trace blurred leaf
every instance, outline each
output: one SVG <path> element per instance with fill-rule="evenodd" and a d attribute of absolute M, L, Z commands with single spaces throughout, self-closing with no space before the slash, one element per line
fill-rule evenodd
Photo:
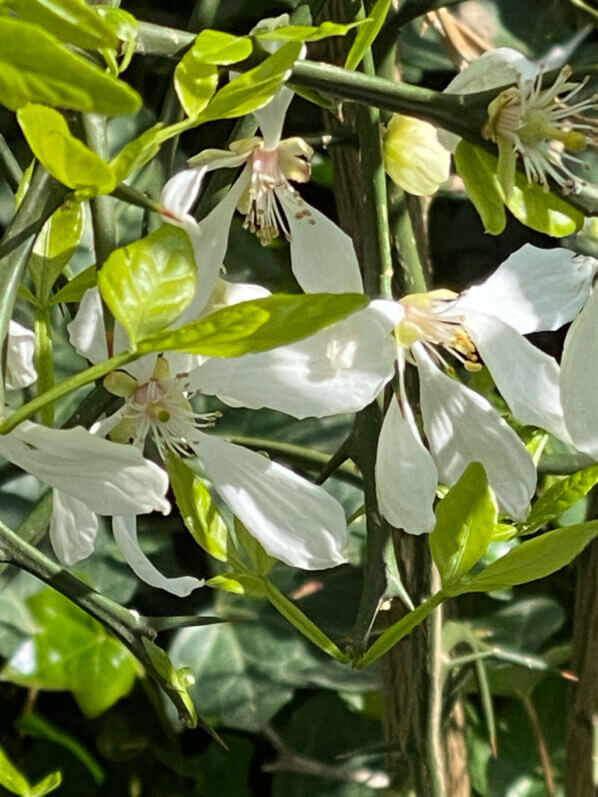
<path fill-rule="evenodd" d="M 210 493 L 201 480 L 185 463 L 180 457 L 170 454 L 167 462 L 170 481 L 181 516 L 187 528 L 198 544 L 208 553 L 219 561 L 226 562 L 231 558 L 235 559 L 235 547 L 227 527 L 211 497 Z"/>
<path fill-rule="evenodd" d="M 90 7 L 82 0 L 1 0 L 0 5 L 8 8 L 16 13 L 24 21 L 34 23 L 63 41 L 84 49 L 96 49 L 104 47 L 117 47 L 119 42 L 112 30 L 103 20 L 94 8 Z"/>
<path fill-rule="evenodd" d="M 115 175 L 110 165 L 78 139 L 72 135 L 64 118 L 58 111 L 41 105 L 29 104 L 17 112 L 18 121 L 32 151 L 37 158 L 55 178 L 70 188 L 82 190 L 89 196 L 111 192 L 116 184 Z"/>
<path fill-rule="evenodd" d="M 33 252 L 29 261 L 29 267 L 35 287 L 38 299 L 44 304 L 49 299 L 52 288 L 56 280 L 75 252 L 83 233 L 83 209 L 81 203 L 68 201 L 57 210 L 46 223 L 36 240 Z"/>
<path fill-rule="evenodd" d="M 361 294 L 320 294 L 290 296 L 279 294 L 260 299 L 242 302 L 219 310 L 198 321 L 170 331 L 160 333 L 141 341 L 138 347 L 139 354 L 155 351 L 178 350 L 196 354 L 227 357 L 265 350 L 304 338 L 366 306 L 369 300 Z"/>
<path fill-rule="evenodd" d="M 176 67 L 174 75 L 174 86 L 181 105 L 188 117 L 193 118 L 199 115 L 209 102 L 218 87 L 218 67 L 202 61 L 201 56 L 194 46 L 186 52 Z"/>
<path fill-rule="evenodd" d="M 141 104 L 140 96 L 125 83 L 112 77 L 86 59 L 71 52 L 54 37 L 37 26 L 4 16 L 0 21 L 0 96 L 4 105 L 14 111 L 29 103 L 38 103 L 87 112 L 95 112 L 112 116 L 137 112 Z"/>
<path fill-rule="evenodd" d="M 36 738 L 45 739 L 70 751 L 88 770 L 97 784 L 101 784 L 104 779 L 104 771 L 95 758 L 76 737 L 61 730 L 44 717 L 36 713 L 30 712 L 24 714 L 16 723 L 20 733 Z"/>
<path fill-rule="evenodd" d="M 208 65 L 230 65 L 246 59 L 251 53 L 254 47 L 249 37 L 238 37 L 218 30 L 203 30 L 198 34 L 191 49 L 187 51 L 186 55 L 192 53 L 196 62 Z"/>
<path fill-rule="evenodd" d="M 499 235 L 506 227 L 506 217 L 503 193 L 496 173 L 497 159 L 483 149 L 475 146 L 464 140 L 460 140 L 455 153 L 455 167 L 464 182 L 467 193 L 479 214 L 484 226 L 485 230 L 493 235 Z"/>
<path fill-rule="evenodd" d="M 551 520 L 557 517 L 586 495 L 598 482 L 598 465 L 594 465 L 557 481 L 553 486 L 546 490 L 534 504 L 522 527 L 521 534 L 529 534 L 535 532 Z"/>
<path fill-rule="evenodd" d="M 532 594 L 515 600 L 497 612 L 472 619 L 470 624 L 478 635 L 489 644 L 535 653 L 545 645 L 564 625 L 566 616 L 560 604 L 552 598 Z"/>
<path fill-rule="evenodd" d="M 253 598 L 263 598 L 266 594 L 266 586 L 263 578 L 244 572 L 236 572 L 232 571 L 216 575 L 206 581 L 206 586 L 226 591 L 236 595 L 243 595 Z"/>
<path fill-rule="evenodd" d="M 55 293 L 51 298 L 51 304 L 74 302 L 79 302 L 87 290 L 97 285 L 97 270 L 94 264 L 81 272 Z"/>
<path fill-rule="evenodd" d="M 473 462 L 467 468 L 457 482 L 436 507 L 436 524 L 429 540 L 432 555 L 441 575 L 443 585 L 448 586 L 459 582 L 482 557 L 491 541 L 498 516 L 498 508 L 493 494 L 489 486 L 483 466 L 477 462 Z"/>
<path fill-rule="evenodd" d="M 288 42 L 267 58 L 262 63 L 232 80 L 218 92 L 203 113 L 201 119 L 205 121 L 245 115 L 262 107 L 269 101 L 290 75 L 293 65 L 299 56 L 302 45 L 298 42 Z"/>
<path fill-rule="evenodd" d="M 345 64 L 345 69 L 352 70 L 356 69 L 362 61 L 365 54 L 374 41 L 380 30 L 385 20 L 391 5 L 391 0 L 377 0 L 366 20 L 363 21 L 347 56 Z"/>
<path fill-rule="evenodd" d="M 56 591 L 45 588 L 27 601 L 40 630 L 33 638 L 24 642 L 3 669 L 1 675 L 2 680 L 48 690 L 70 690 L 84 714 L 89 717 L 96 717 L 131 690 L 139 666 L 125 647 L 116 639 L 108 634 L 103 626 Z"/>
<path fill-rule="evenodd" d="M 598 520 L 557 529 L 524 542 L 456 588 L 450 594 L 461 594 L 469 592 L 494 590 L 525 583 L 550 575 L 571 562 L 598 534 Z"/>
<path fill-rule="evenodd" d="M 10 761 L 0 746 L 0 783 L 3 787 L 16 794 L 26 797 L 30 794 L 30 788 L 29 783 L 25 777 L 14 766 Z"/>
<path fill-rule="evenodd" d="M 61 785 L 62 781 L 62 776 L 61 772 L 52 772 L 32 787 L 27 797 L 40 797 L 53 791 Z"/>
<path fill-rule="evenodd" d="M 348 24 L 342 24 L 329 21 L 326 21 L 318 26 L 298 25 L 283 26 L 274 28 L 265 32 L 259 31 L 254 34 L 259 40 L 290 41 L 311 42 L 316 41 L 333 36 L 343 36 L 355 27 L 366 23 L 361 21 Z"/>
<path fill-rule="evenodd" d="M 166 224 L 148 236 L 111 253 L 98 275 L 98 284 L 104 300 L 111 311 L 124 327 L 134 348 L 139 340 L 163 329 L 175 321 L 192 300 L 195 292 L 196 268 L 192 246 L 186 233 L 175 226 Z"/>

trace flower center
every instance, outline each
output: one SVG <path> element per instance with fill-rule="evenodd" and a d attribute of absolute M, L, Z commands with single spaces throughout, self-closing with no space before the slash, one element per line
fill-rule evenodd
<path fill-rule="evenodd" d="M 395 329 L 395 337 L 399 346 L 408 349 L 416 342 L 421 342 L 439 359 L 446 364 L 437 349 L 443 349 L 458 360 L 469 371 L 478 371 L 481 367 L 475 345 L 463 325 L 463 316 L 454 311 L 454 300 L 457 296 L 452 291 L 438 290 L 427 293 L 409 295 L 398 301 L 404 311 L 403 318 Z"/>
<path fill-rule="evenodd" d="M 287 222 L 276 194 L 276 189 L 284 189 L 293 191 L 280 169 L 278 150 L 268 150 L 258 147 L 253 152 L 251 159 L 252 172 L 248 200 L 249 204 L 243 226 L 256 234 L 262 245 L 267 245 L 282 232 L 286 238 L 291 237 Z"/>
<path fill-rule="evenodd" d="M 164 357 L 158 357 L 151 379 L 145 383 L 135 383 L 135 389 L 128 397 L 123 408 L 122 419 L 110 433 L 111 439 L 121 442 L 131 442 L 142 447 L 148 435 L 152 436 L 161 455 L 165 456 L 167 449 L 184 456 L 188 453 L 188 444 L 196 439 L 198 429 L 213 425 L 219 413 L 203 414 L 195 413 L 189 401 L 185 387 L 185 374 L 171 377 L 169 363 Z M 106 382 L 107 389 L 111 391 L 111 384 Z"/>

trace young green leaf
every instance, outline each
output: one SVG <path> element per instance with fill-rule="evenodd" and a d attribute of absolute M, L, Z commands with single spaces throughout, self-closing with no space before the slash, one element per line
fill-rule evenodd
<path fill-rule="evenodd" d="M 192 246 L 185 231 L 171 225 L 164 225 L 155 232 L 125 247 L 115 250 L 105 262 L 98 276 L 98 284 L 106 304 L 125 329 L 133 347 L 140 340 L 166 328 L 175 321 L 191 301 L 195 293 L 196 269 Z"/>
<path fill-rule="evenodd" d="M 264 32 L 258 32 L 254 35 L 260 40 L 311 42 L 334 36 L 343 36 L 355 27 L 364 23 L 363 21 L 346 24 L 335 23 L 330 21 L 326 21 L 318 26 L 302 25 L 293 25 L 277 27 Z"/>
<path fill-rule="evenodd" d="M 206 586 L 235 594 L 242 595 L 256 599 L 260 599 L 266 596 L 265 580 L 261 577 L 244 572 L 227 572 L 214 576 L 206 581 Z"/>
<path fill-rule="evenodd" d="M 181 516 L 187 528 L 195 540 L 205 551 L 218 560 L 224 562 L 228 562 L 231 553 L 235 554 L 235 547 L 225 523 L 211 497 L 210 493 L 201 480 L 185 463 L 180 457 L 170 453 L 167 463 L 170 481 Z"/>
<path fill-rule="evenodd" d="M 524 175 L 517 171 L 515 179 L 515 185 L 506 203 L 508 208 L 521 223 L 539 232 L 558 238 L 571 235 L 583 227 L 584 214 L 565 199 L 551 192 L 544 190 L 542 186 L 536 183 L 528 183 Z"/>
<path fill-rule="evenodd" d="M 63 41 L 84 49 L 97 49 L 105 47 L 117 48 L 119 42 L 113 31 L 103 20 L 96 10 L 86 4 L 84 0 L 1 0 L 0 7 L 5 7 L 16 13 L 18 17 L 28 22 L 34 23 Z"/>
<path fill-rule="evenodd" d="M 62 776 L 61 772 L 57 771 L 49 774 L 31 788 L 30 792 L 28 793 L 28 797 L 41 797 L 52 792 L 60 786 L 62 782 Z"/>
<path fill-rule="evenodd" d="M 30 788 L 28 780 L 24 777 L 8 758 L 1 746 L 0 748 L 0 784 L 6 789 L 18 795 L 22 795 L 25 797 L 30 793 Z"/>
<path fill-rule="evenodd" d="M 249 37 L 238 37 L 224 32 L 213 30 L 204 30 L 198 34 L 189 52 L 193 52 L 196 60 L 204 64 L 225 66 L 237 63 L 248 58 L 253 49 L 253 45 Z"/>
<path fill-rule="evenodd" d="M 361 294 L 326 294 L 290 295 L 279 294 L 256 300 L 243 302 L 221 309 L 199 321 L 149 337 L 139 343 L 138 352 L 143 353 L 155 351 L 178 350 L 196 354 L 226 357 L 236 356 L 251 352 L 263 351 L 304 338 L 366 306 L 368 299 Z"/>
<path fill-rule="evenodd" d="M 498 517 L 498 508 L 493 494 L 488 485 L 486 474 L 482 465 L 478 461 L 469 465 L 458 481 L 438 504 L 436 510 L 437 521 L 429 540 L 431 551 L 445 587 L 458 583 L 482 557 L 491 541 Z"/>
<path fill-rule="evenodd" d="M 37 296 L 43 304 L 48 301 L 54 283 L 75 252 L 83 233 L 83 210 L 80 202 L 67 201 L 51 217 L 44 226 L 36 241 L 33 252 L 29 261 L 29 267 Z"/>
<path fill-rule="evenodd" d="M 194 704 L 187 689 L 193 684 L 193 679 L 189 672 L 186 668 L 176 669 L 165 652 L 157 645 L 146 637 L 142 637 L 142 644 L 154 668 L 163 681 L 163 688 L 178 693 L 182 703 L 187 711 L 187 715 L 182 718 L 188 728 L 196 728 L 198 717 Z"/>
<path fill-rule="evenodd" d="M 460 140 L 455 153 L 455 167 L 464 182 L 467 193 L 479 214 L 486 231 L 493 235 L 498 235 L 503 231 L 506 225 L 506 214 L 504 204 L 504 195 L 496 173 L 497 165 L 497 159 L 480 147 L 475 146 L 464 140 Z"/>
<path fill-rule="evenodd" d="M 528 534 L 533 533 L 550 521 L 557 517 L 587 494 L 598 482 L 598 464 L 577 472 L 560 480 L 546 491 L 534 504 L 522 527 L 522 534 Z"/>
<path fill-rule="evenodd" d="M 197 117 L 210 101 L 218 86 L 218 68 L 213 65 L 204 63 L 195 48 L 191 48 L 185 54 L 176 67 L 174 75 L 174 86 L 181 105 L 189 118 Z"/>
<path fill-rule="evenodd" d="M 164 123 L 158 123 L 131 141 L 110 161 L 110 165 L 114 172 L 117 184 L 121 182 L 132 173 L 140 169 L 157 154 L 163 141 L 169 136 L 163 132 Z"/>
<path fill-rule="evenodd" d="M 114 78 L 84 58 L 70 51 L 53 36 L 36 25 L 4 16 L 0 20 L 0 96 L 2 104 L 12 110 L 17 110 L 28 103 L 38 103 L 87 112 L 95 112 L 111 116 L 133 113 L 140 109 L 141 97 L 125 83 Z"/>
<path fill-rule="evenodd" d="M 81 141 L 72 135 L 64 118 L 58 111 L 41 105 L 29 104 L 17 112 L 18 121 L 32 151 L 38 159 L 55 178 L 70 188 L 81 190 L 90 196 L 111 192 L 117 183 L 111 166 L 90 149 Z"/>
<path fill-rule="evenodd" d="M 234 524 L 235 534 L 239 543 L 252 565 L 256 574 L 260 576 L 266 576 L 275 564 L 277 560 L 266 552 L 257 538 L 249 533 L 245 526 L 239 519 L 235 517 Z"/>
<path fill-rule="evenodd" d="M 281 47 L 256 67 L 233 79 L 218 92 L 202 114 L 202 121 L 241 116 L 263 107 L 290 76 L 293 65 L 299 56 L 302 46 L 301 42 L 288 42 Z"/>
<path fill-rule="evenodd" d="M 79 302 L 87 290 L 97 285 L 97 270 L 94 264 L 77 275 L 51 297 L 51 304 L 55 304 L 73 302 Z"/>
<path fill-rule="evenodd" d="M 571 562 L 598 534 L 598 521 L 592 521 L 554 530 L 522 543 L 465 582 L 450 591 L 451 596 L 470 592 L 498 590 L 542 578 L 555 572 Z"/>
<path fill-rule="evenodd" d="M 349 52 L 345 64 L 345 68 L 349 70 L 353 70 L 357 68 L 361 62 L 367 50 L 371 46 L 379 32 L 385 20 L 391 5 L 391 0 L 377 0 L 367 18 L 363 22 L 357 34 Z"/>

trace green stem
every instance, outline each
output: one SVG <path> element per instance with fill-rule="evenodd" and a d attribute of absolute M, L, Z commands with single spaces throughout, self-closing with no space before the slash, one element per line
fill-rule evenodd
<path fill-rule="evenodd" d="M 92 223 L 97 267 L 99 268 L 117 246 L 116 233 L 116 225 L 114 211 L 114 199 L 108 195 L 102 195 L 90 199 Z M 98 155 L 106 161 L 110 158 L 107 135 L 107 120 L 105 116 L 90 113 L 82 114 L 82 124 L 88 146 Z"/>
<path fill-rule="evenodd" d="M 0 426 L 0 434 L 6 434 L 11 431 L 22 422 L 45 407 L 77 389 L 105 376 L 112 371 L 122 367 L 132 360 L 136 359 L 138 355 L 129 351 L 125 351 L 66 380 L 56 385 L 50 390 L 36 397 L 11 414 Z"/>
<path fill-rule="evenodd" d="M 43 168 L 38 166 L 35 170 L 28 190 L 12 221 L 0 242 L 0 349 L 5 340 L 17 295 L 37 234 L 47 220 L 65 199 L 68 190 L 53 179 Z M 4 407 L 4 391 L 3 380 L 0 380 L 0 408 Z"/>
<path fill-rule="evenodd" d="M 23 173 L 16 159 L 2 134 L 0 134 L 0 162 L 4 176 L 13 192 L 17 190 L 23 175 Z"/>
<path fill-rule="evenodd" d="M 442 604 L 439 604 L 432 613 L 429 631 L 428 656 L 428 666 L 429 688 L 427 726 L 427 760 L 433 797 L 447 797 L 448 793 L 445 775 L 446 768 L 442 740 L 443 677 L 442 640 L 443 617 Z M 440 590 L 441 582 L 437 569 L 433 567 L 431 582 L 432 589 Z"/>
<path fill-rule="evenodd" d="M 124 202 L 153 212 L 157 214 L 164 212 L 164 208 L 156 201 L 146 194 L 126 184 L 120 183 L 112 192 L 112 196 Z"/>
<path fill-rule="evenodd" d="M 54 387 L 54 365 L 51 323 L 51 313 L 49 307 L 41 307 L 36 310 L 34 325 L 35 347 L 35 366 L 38 376 L 36 384 L 37 394 L 41 395 Z M 54 422 L 54 406 L 50 404 L 42 408 L 40 415 L 41 422 L 46 425 L 52 426 Z"/>

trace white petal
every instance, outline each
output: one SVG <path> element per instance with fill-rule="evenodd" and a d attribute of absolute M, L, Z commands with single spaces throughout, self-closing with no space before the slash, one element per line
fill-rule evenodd
<path fill-rule="evenodd" d="M 10 389 L 20 389 L 32 384 L 37 380 L 37 374 L 34 364 L 35 337 L 33 332 L 15 321 L 10 320 L 6 348 L 6 387 Z"/>
<path fill-rule="evenodd" d="M 343 552 L 347 537 L 345 517 L 341 505 L 321 487 L 314 485 L 287 469 L 261 455 L 212 436 L 201 434 L 194 448 L 216 490 L 248 529 L 260 542 L 267 552 L 292 566 L 310 570 L 329 568 L 346 561 Z"/>
<path fill-rule="evenodd" d="M 108 360 L 108 352 L 101 296 L 98 288 L 94 287 L 86 291 L 81 301 L 75 317 L 67 326 L 70 341 L 78 354 L 95 364 Z"/>
<path fill-rule="evenodd" d="M 565 425 L 559 392 L 559 367 L 555 359 L 535 347 L 512 327 L 493 317 L 469 312 L 465 325 L 472 337 L 499 390 L 516 418 L 522 423 L 542 428 L 564 441 L 569 441 L 569 435 Z"/>
<path fill-rule="evenodd" d="M 332 293 L 349 292 L 363 293 L 363 286 L 357 258 L 352 239 L 324 214 L 307 204 L 293 192 L 287 189 L 278 189 L 276 195 L 285 209 L 291 235 L 290 250 L 292 271 L 304 292 L 328 292 Z"/>
<path fill-rule="evenodd" d="M 585 307 L 572 325 L 566 337 L 561 365 L 561 397 L 566 423 L 572 439 L 578 449 L 598 459 L 598 291 L 594 291 Z"/>
<path fill-rule="evenodd" d="M 52 429 L 26 421 L 0 440 L 0 453 L 7 459 L 43 481 L 85 503 L 90 510 L 102 515 L 129 514 L 141 514 L 157 510 L 167 514 L 170 508 L 165 496 L 168 487 L 168 478 L 163 470 L 148 460 L 134 447 L 110 442 L 90 433 L 81 427 L 70 429 Z"/>
<path fill-rule="evenodd" d="M 164 576 L 151 562 L 140 547 L 137 536 L 137 524 L 135 515 L 113 517 L 113 531 L 116 542 L 125 560 L 139 579 L 153 587 L 162 589 L 179 597 L 185 597 L 197 588 L 203 586 L 204 581 L 191 576 L 171 577 Z"/>
<path fill-rule="evenodd" d="M 270 291 L 262 286 L 256 284 L 239 282 L 232 282 L 218 278 L 216 284 L 204 309 L 202 314 L 208 314 L 240 302 L 263 298 L 272 295 Z"/>
<path fill-rule="evenodd" d="M 391 524 L 412 534 L 429 533 L 436 523 L 433 507 L 438 480 L 437 470 L 430 454 L 422 443 L 411 409 L 405 402 L 403 413 L 397 400 L 393 397 L 384 419 L 378 443 L 375 472 L 377 496 L 380 510 Z"/>
<path fill-rule="evenodd" d="M 253 115 L 256 119 L 258 123 L 263 136 L 265 150 L 275 150 L 280 142 L 284 123 L 287 110 L 294 96 L 294 92 L 285 86 L 282 86 L 265 106 L 259 110 L 253 111 Z"/>
<path fill-rule="evenodd" d="M 531 457 L 516 434 L 484 398 L 457 381 L 448 377 L 436 367 L 420 345 L 412 347 L 419 367 L 421 404 L 425 432 L 439 472 L 440 481 L 453 486 L 470 462 L 478 461 L 485 468 L 489 483 L 495 492 L 501 508 L 512 518 L 519 520 L 524 517 L 536 484 L 536 471 Z"/>
<path fill-rule="evenodd" d="M 71 566 L 91 555 L 94 550 L 98 524 L 97 515 L 88 508 L 85 504 L 60 490 L 54 489 L 53 494 L 53 504 L 50 528 L 50 538 L 54 552 L 61 563 L 67 566 Z"/>
<path fill-rule="evenodd" d="M 444 91 L 453 94 L 466 94 L 480 92 L 518 82 L 521 79 L 526 81 L 535 79 L 539 71 L 537 65 L 530 61 L 518 51 L 506 47 L 502 47 L 486 52 L 476 59 L 451 81 Z"/>
<path fill-rule="evenodd" d="M 154 372 L 158 355 L 155 353 L 151 353 L 129 363 L 123 369 L 128 373 L 141 385 L 149 382 Z"/>
<path fill-rule="evenodd" d="M 179 324 L 197 319 L 208 301 L 217 282 L 227 249 L 231 223 L 237 205 L 250 179 L 250 168 L 246 167 L 226 195 L 212 211 L 198 223 L 191 223 L 184 225 L 193 246 L 197 268 L 197 287 L 195 297 L 180 319 Z"/>
<path fill-rule="evenodd" d="M 160 197 L 160 204 L 170 213 L 162 218 L 167 222 L 181 227 L 183 220 L 193 220 L 189 213 L 199 195 L 204 177 L 208 170 L 204 167 L 183 170 L 177 173 L 167 181 L 162 190 Z"/>
<path fill-rule="evenodd" d="M 496 316 L 523 334 L 541 330 L 555 330 L 575 317 L 589 296 L 593 275 L 598 265 L 594 258 L 578 256 L 564 248 L 542 249 L 526 244 L 509 257 L 494 273 L 481 284 L 471 288 L 460 296 L 456 304 L 460 308 Z"/>
<path fill-rule="evenodd" d="M 234 358 L 212 358 L 192 374 L 192 385 L 204 393 L 218 395 L 235 406 L 240 405 L 253 408 L 267 407 L 287 413 L 297 418 L 324 417 L 340 413 L 358 411 L 375 399 L 394 372 L 395 345 L 390 334 L 391 324 L 375 307 L 370 306 L 342 321 L 332 325 L 301 341 L 265 352 Z"/>

